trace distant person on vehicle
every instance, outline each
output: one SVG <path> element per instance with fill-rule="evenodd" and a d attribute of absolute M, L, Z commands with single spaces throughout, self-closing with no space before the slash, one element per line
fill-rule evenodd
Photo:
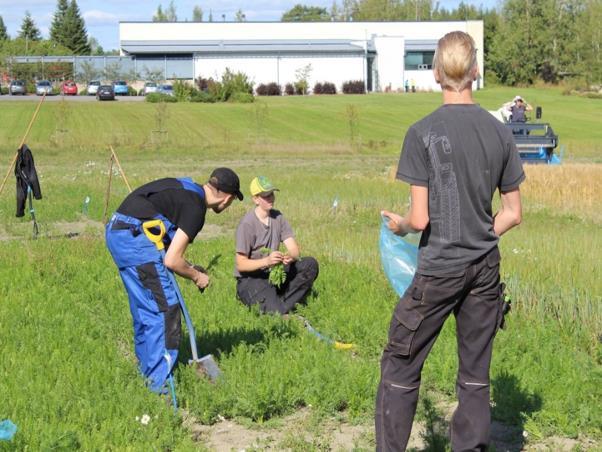
<path fill-rule="evenodd" d="M 135 351 L 139 364 L 139 370 L 146 379 L 151 390 L 160 393 L 167 393 L 165 383 L 177 361 L 181 330 L 179 298 L 167 272 L 176 272 L 179 276 L 192 280 L 198 288 L 203 289 L 209 285 L 209 278 L 200 268 L 189 263 L 184 257 L 185 251 L 204 226 L 207 209 L 211 209 L 218 214 L 227 209 L 235 198 L 243 199 L 238 176 L 230 168 L 217 168 L 212 173 L 207 183 L 201 185 L 188 178 L 164 178 L 145 184 L 128 195 L 106 225 L 106 244 L 117 266 L 129 298 L 130 310 L 133 320 Z M 161 220 L 167 230 L 163 240 L 167 250 L 164 256 L 143 231 L 143 223 L 151 220 Z"/>
<path fill-rule="evenodd" d="M 510 113 L 510 122 L 526 123 L 527 119 L 525 113 L 533 110 L 532 106 L 527 103 L 521 96 L 517 95 L 513 100 L 513 101 L 506 104 L 508 109 Z"/>
<path fill-rule="evenodd" d="M 234 275 L 237 279 L 237 297 L 247 306 L 258 305 L 262 313 L 272 312 L 286 314 L 293 310 L 297 304 L 304 301 L 319 273 L 319 264 L 313 257 L 305 256 L 301 258 L 299 248 L 292 229 L 282 213 L 274 208 L 275 192 L 279 190 L 264 175 L 253 179 L 250 186 L 250 191 L 255 207 L 241 219 L 236 232 L 236 250 Z M 272 269 L 285 271 L 287 277 L 279 287 L 269 280 Z M 281 243 L 286 248 L 286 252 L 279 251 Z M 283 269 L 276 269 L 282 265 Z"/>
<path fill-rule="evenodd" d="M 423 365 L 447 317 L 453 312 L 455 316 L 459 361 L 456 389 L 459 403 L 451 421 L 451 446 L 453 451 L 485 451 L 490 442 L 490 385 L 489 372 L 494 336 L 501 325 L 504 302 L 499 277 L 500 254 L 497 246 L 500 236 L 521 222 L 521 202 L 519 186 L 525 178 L 519 156 L 511 132 L 488 112 L 473 102 L 471 87 L 478 74 L 475 43 L 468 34 L 459 31 L 449 33 L 439 40 L 434 59 L 434 76 L 442 88 L 443 105 L 410 127 L 405 137 L 396 177 L 410 184 L 411 205 L 405 216 L 383 211 L 391 231 L 401 236 L 411 232 L 422 232 L 415 277 L 395 308 L 381 362 L 381 378 L 377 393 L 375 419 L 377 451 L 404 451 L 407 445 L 417 404 Z M 495 215 L 492 210 L 492 198 L 499 189 L 501 199 L 500 208 Z"/>

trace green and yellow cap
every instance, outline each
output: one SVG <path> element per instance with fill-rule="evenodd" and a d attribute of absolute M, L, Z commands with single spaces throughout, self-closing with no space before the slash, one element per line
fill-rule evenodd
<path fill-rule="evenodd" d="M 263 176 L 259 176 L 254 178 L 251 182 L 250 187 L 250 192 L 252 196 L 265 195 L 275 191 L 279 191 L 279 189 L 275 187 L 272 183 L 267 177 Z"/>

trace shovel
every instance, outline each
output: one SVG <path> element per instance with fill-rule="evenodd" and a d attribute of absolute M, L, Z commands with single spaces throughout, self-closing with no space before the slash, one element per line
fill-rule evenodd
<path fill-rule="evenodd" d="M 221 372 L 212 355 L 209 354 L 199 358 L 197 347 L 195 330 L 185 303 L 177 282 L 171 270 L 167 269 L 167 273 L 176 292 L 179 302 L 181 310 L 184 316 L 189 335 L 192 357 L 187 364 L 194 365 L 199 375 L 208 377 L 213 383 L 221 376 Z M 157 248 L 164 258 L 165 252 L 163 238 L 166 232 L 165 226 L 162 220 L 148 220 L 142 224 L 143 231 L 146 236 Z M 158 229 L 160 233 L 156 234 L 152 231 Z"/>

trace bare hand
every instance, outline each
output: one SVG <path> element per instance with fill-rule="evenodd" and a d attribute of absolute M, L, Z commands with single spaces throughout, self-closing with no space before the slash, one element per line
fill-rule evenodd
<path fill-rule="evenodd" d="M 198 270 L 197 274 L 193 280 L 196 286 L 200 289 L 205 289 L 209 284 L 209 279 L 208 275 L 199 271 Z"/>
<path fill-rule="evenodd" d="M 390 212 L 385 210 L 381 211 L 381 213 L 384 217 L 388 219 L 387 228 L 392 232 L 397 235 L 405 235 L 402 230 L 403 217 L 395 213 Z"/>
<path fill-rule="evenodd" d="M 296 259 L 291 256 L 287 254 L 286 253 L 283 257 L 283 263 L 284 265 L 288 265 L 294 262 Z"/>
<path fill-rule="evenodd" d="M 278 251 L 274 251 L 268 256 L 267 257 L 267 264 L 270 268 L 271 267 L 279 263 L 283 262 L 284 256 L 282 252 Z"/>

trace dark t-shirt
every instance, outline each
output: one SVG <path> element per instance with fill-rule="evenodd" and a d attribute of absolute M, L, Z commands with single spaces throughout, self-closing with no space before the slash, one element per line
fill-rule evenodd
<path fill-rule="evenodd" d="M 192 242 L 204 225 L 206 210 L 205 200 L 197 193 L 185 189 L 180 181 L 175 178 L 164 178 L 145 184 L 128 195 L 117 210 L 117 212 L 142 220 L 154 219 L 158 214 L 165 216 L 173 224 L 184 231 Z"/>
<path fill-rule="evenodd" d="M 523 106 L 514 105 L 510 108 L 511 114 L 511 121 L 514 122 L 526 122 L 526 115 L 525 117 L 526 108 L 523 104 Z"/>
<path fill-rule="evenodd" d="M 417 272 L 426 275 L 460 275 L 467 266 L 485 255 L 497 245 L 499 239 L 493 229 L 492 199 L 496 189 L 506 192 L 517 188 L 525 178 L 520 159 L 511 132 L 488 112 L 477 105 L 467 104 L 446 104 L 409 128 L 405 138 L 396 177 L 413 185 L 428 187 L 429 197 L 429 224 L 422 234 L 420 243 Z"/>
<path fill-rule="evenodd" d="M 273 209 L 270 212 L 267 225 L 261 222 L 253 210 L 247 213 L 241 220 L 236 231 L 236 252 L 244 255 L 250 259 L 259 259 L 267 255 L 260 250 L 264 247 L 274 251 L 278 250 L 281 243 L 294 235 L 291 227 L 280 211 Z M 234 274 L 235 278 L 242 276 L 235 267 Z"/>

